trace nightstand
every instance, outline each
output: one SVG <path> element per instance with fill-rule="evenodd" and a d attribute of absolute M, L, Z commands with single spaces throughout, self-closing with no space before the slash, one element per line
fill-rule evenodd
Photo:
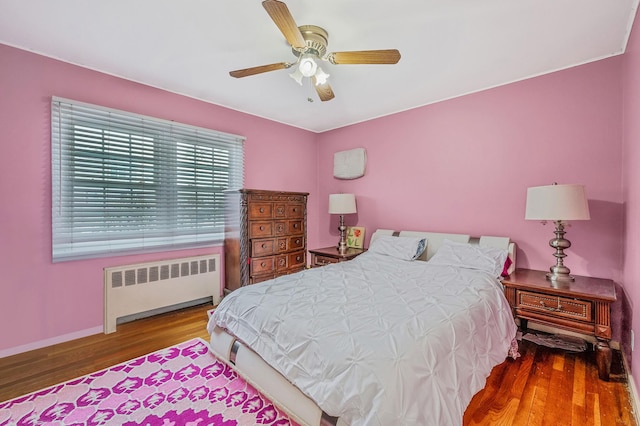
<path fill-rule="evenodd" d="M 615 287 L 612 280 L 580 276 L 575 276 L 575 281 L 552 283 L 546 279 L 546 272 L 526 269 L 518 269 L 502 281 L 505 288 L 505 295 L 512 309 L 515 318 L 519 318 L 522 331 L 526 331 L 528 321 L 562 329 L 597 338 L 596 355 L 599 377 L 604 380 L 609 380 L 612 352 L 609 344 L 612 335 L 610 315 L 611 305 L 616 299 Z"/>
<path fill-rule="evenodd" d="M 330 247 L 328 247 L 310 250 L 309 251 L 311 255 L 311 267 L 323 266 L 328 264 L 341 262 L 350 260 L 365 252 L 367 249 L 348 248 L 344 254 L 340 254 L 338 249 L 335 245 Z"/>

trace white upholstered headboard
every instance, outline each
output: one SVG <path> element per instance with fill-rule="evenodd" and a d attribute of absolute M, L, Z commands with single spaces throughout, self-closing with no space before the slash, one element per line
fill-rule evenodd
<path fill-rule="evenodd" d="M 417 259 L 425 261 L 430 259 L 437 251 L 445 239 L 451 240 L 457 242 L 476 244 L 507 249 L 512 263 L 507 272 L 512 273 L 516 267 L 516 245 L 507 237 L 486 236 L 478 237 L 474 237 L 464 234 L 454 234 L 418 231 L 397 231 L 385 229 L 378 229 L 372 234 L 371 243 L 378 235 L 394 235 L 400 237 L 418 237 L 427 239 L 427 247 L 424 253 Z"/>

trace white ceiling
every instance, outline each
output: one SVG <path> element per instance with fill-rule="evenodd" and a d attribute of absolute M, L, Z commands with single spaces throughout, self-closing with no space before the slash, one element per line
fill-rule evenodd
<path fill-rule="evenodd" d="M 236 79 L 229 76 L 228 71 L 279 62 L 293 62 L 295 58 L 284 38 L 258 0 L 3 0 L 0 4 L 0 42 L 85 67 L 312 131 L 320 132 L 623 53 L 639 0 L 403 0 L 393 1 L 351 0 L 284 0 L 298 25 L 311 24 L 325 28 L 329 34 L 328 52 L 397 48 L 403 56 L 397 65 L 323 65 L 336 96 L 330 101 L 321 103 L 311 85 L 299 86 L 288 75 L 292 70 L 282 70 Z"/>

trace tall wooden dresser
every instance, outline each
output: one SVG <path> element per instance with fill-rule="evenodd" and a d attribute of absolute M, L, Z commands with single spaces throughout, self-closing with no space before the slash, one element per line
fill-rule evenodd
<path fill-rule="evenodd" d="M 226 194 L 225 263 L 225 292 L 227 293 L 240 287 L 303 270 L 306 266 L 306 208 L 308 193 L 242 189 L 237 191 L 231 191 Z"/>

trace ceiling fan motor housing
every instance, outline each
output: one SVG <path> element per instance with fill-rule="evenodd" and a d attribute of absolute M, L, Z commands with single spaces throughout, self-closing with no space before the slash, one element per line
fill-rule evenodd
<path fill-rule="evenodd" d="M 306 47 L 301 49 L 301 48 L 292 47 L 293 54 L 298 57 L 305 53 L 310 53 L 322 58 L 326 53 L 328 42 L 328 32 L 322 28 L 314 25 L 304 25 L 299 27 L 298 27 L 306 43 Z"/>

